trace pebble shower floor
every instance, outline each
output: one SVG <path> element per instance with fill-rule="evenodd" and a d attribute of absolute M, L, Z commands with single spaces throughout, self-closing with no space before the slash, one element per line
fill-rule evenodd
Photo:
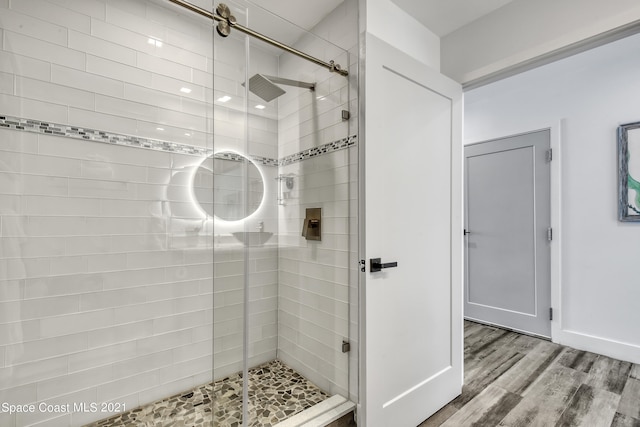
<path fill-rule="evenodd" d="M 86 427 L 152 427 L 210 426 L 223 427 L 238 427 L 242 425 L 242 374 L 239 373 L 218 381 L 197 387 L 189 391 L 140 407 L 119 415 L 87 425 Z M 275 360 L 249 370 L 249 426 L 270 427 L 330 397 L 312 383 L 278 360 Z"/>

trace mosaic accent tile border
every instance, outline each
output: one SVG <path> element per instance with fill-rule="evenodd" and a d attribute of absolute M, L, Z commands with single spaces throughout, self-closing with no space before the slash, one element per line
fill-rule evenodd
<path fill-rule="evenodd" d="M 265 157 L 255 156 L 250 156 L 252 160 L 258 163 L 259 164 L 266 166 L 270 166 L 275 167 L 279 166 L 279 162 L 277 159 L 273 159 Z"/>
<path fill-rule="evenodd" d="M 213 155 L 217 159 L 242 162 L 245 158 L 245 157 L 237 153 L 231 152 L 220 152 Z M 266 166 L 279 166 L 278 160 L 265 157 L 257 156 L 249 156 L 251 160 L 259 164 Z"/>
<path fill-rule="evenodd" d="M 0 128 L 24 131 L 92 141 L 174 153 L 199 156 L 208 156 L 212 154 L 211 149 L 184 144 L 97 130 L 93 129 L 53 123 L 29 119 L 6 116 L 0 116 Z M 250 156 L 252 160 L 261 165 L 274 167 L 287 165 L 331 152 L 351 147 L 357 145 L 357 134 L 291 155 L 285 157 L 279 160 L 260 156 Z M 226 152 L 222 157 L 215 157 L 231 160 L 241 160 L 241 156 Z"/>
<path fill-rule="evenodd" d="M 157 426 L 202 426 L 235 427 L 242 425 L 242 372 L 220 380 L 193 389 L 107 419 L 89 424 L 84 427 Z M 288 366 L 278 360 L 274 360 L 249 370 L 249 421 L 247 425 L 251 427 L 270 427 L 327 399 L 328 395 Z"/>
<path fill-rule="evenodd" d="M 310 149 L 291 155 L 285 157 L 280 160 L 279 165 L 283 166 L 331 152 L 351 147 L 357 145 L 357 135 L 351 135 L 351 136 Z"/>
<path fill-rule="evenodd" d="M 89 128 L 78 127 L 22 118 L 18 118 L 7 116 L 0 116 L 0 128 L 5 128 L 43 134 L 53 135 L 77 139 L 82 139 L 97 142 L 141 148 L 192 155 L 202 156 L 209 155 L 212 151 L 205 148 L 159 140 L 152 139 L 97 130 Z"/>
<path fill-rule="evenodd" d="M 214 155 L 214 158 L 224 160 L 234 161 L 241 162 L 244 160 L 244 156 L 241 155 L 236 153 L 230 152 L 219 152 Z"/>

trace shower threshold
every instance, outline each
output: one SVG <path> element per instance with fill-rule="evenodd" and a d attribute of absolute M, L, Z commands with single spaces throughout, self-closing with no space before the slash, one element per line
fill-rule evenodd
<path fill-rule="evenodd" d="M 280 361 L 274 360 L 249 370 L 249 422 L 246 426 L 257 427 L 266 427 L 280 425 L 285 427 L 312 423 L 319 426 L 327 424 L 316 424 L 322 420 L 331 421 L 352 408 L 353 404 L 339 395 L 331 397 L 308 380 Z M 144 425 L 157 427 L 170 426 L 199 426 L 238 427 L 242 425 L 242 373 L 238 373 L 226 378 L 200 386 L 179 394 L 132 410 L 116 416 L 89 424 L 84 427 L 107 427 Z"/>

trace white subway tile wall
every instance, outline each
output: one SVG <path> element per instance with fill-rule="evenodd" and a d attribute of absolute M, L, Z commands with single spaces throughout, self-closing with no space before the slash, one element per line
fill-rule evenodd
<path fill-rule="evenodd" d="M 5 129 L 0 129 L 0 402 L 16 403 L 123 402 L 129 409 L 182 391 L 241 369 L 244 255 L 240 243 L 230 244 L 214 259 L 213 230 L 193 208 L 185 178 L 199 157 Z M 216 89 L 232 94 L 243 109 L 244 58 L 234 51 L 245 49 L 240 39 L 217 43 L 215 65 L 211 25 L 204 19 L 147 1 L 97 0 L 0 1 L 0 114 L 185 144 L 212 149 L 215 130 L 216 148 L 244 150 L 245 115 L 232 108 L 217 105 L 214 125 L 214 68 L 216 73 Z M 252 365 L 277 357 L 277 249 L 266 249 L 250 254 L 250 352 Z M 107 413 L 58 414 L 38 411 L 34 414 L 0 414 L 0 425 L 79 425 L 111 415 Z M 249 131 L 258 141 L 250 154 L 277 159 L 277 127 L 274 112 L 257 113 L 249 122 Z M 258 53 L 252 64 L 263 72 L 277 74 L 277 57 Z"/>
<path fill-rule="evenodd" d="M 356 147 L 352 147 L 282 167 L 282 173 L 295 175 L 294 187 L 281 210 L 279 225 L 281 247 L 279 261 L 278 316 L 279 358 L 331 394 L 349 395 L 349 354 L 342 353 L 342 340 L 349 340 L 350 256 L 349 233 L 350 201 L 357 197 L 348 190 L 350 176 L 348 172 L 350 158 L 355 156 Z M 322 241 L 307 241 L 300 235 L 306 208 L 322 208 Z"/>
<path fill-rule="evenodd" d="M 188 249 L 173 248 L 168 233 L 169 216 L 166 211 L 173 203 L 185 200 L 165 195 L 168 182 L 147 181 L 148 169 L 167 171 L 166 177 L 171 177 L 173 163 L 198 162 L 198 157 L 152 151 L 12 130 L 0 130 L 0 243 L 0 378 L 0 402 L 12 401 L 22 395 L 21 404 L 70 399 L 92 402 L 125 401 L 130 408 L 146 402 L 151 395 L 169 395 L 211 380 L 213 250 L 211 241 Z M 0 424 L 8 426 L 39 422 L 52 425 L 56 413 L 16 416 L 3 415 Z M 63 425 L 78 425 L 110 414 L 65 414 L 60 421 Z M 175 226 L 172 234 L 180 234 L 199 218 L 182 218 L 182 232 Z M 24 152 L 19 148 L 21 138 L 26 151 L 32 151 L 34 138 L 37 152 Z M 18 393 L 28 389 L 32 390 L 31 394 Z"/>
<path fill-rule="evenodd" d="M 279 207 L 279 238 L 280 244 L 278 304 L 278 357 L 327 392 L 357 400 L 358 291 L 357 246 L 357 170 L 358 153 L 356 145 L 281 166 L 280 173 L 294 177 L 294 188 L 286 194 L 285 204 Z M 280 77 L 317 83 L 315 91 L 291 90 L 279 98 L 278 143 L 280 159 L 357 134 L 357 54 L 357 2 L 345 1 L 311 31 L 342 47 L 331 45 L 314 36 L 306 35 L 294 46 L 325 60 L 333 59 L 351 73 L 347 79 L 286 53 L 280 56 Z M 322 208 L 322 241 L 307 241 L 301 235 L 306 208 Z M 342 354 L 343 339 L 351 342 L 351 352 Z M 342 120 L 342 110 L 349 110 L 351 120 Z"/>

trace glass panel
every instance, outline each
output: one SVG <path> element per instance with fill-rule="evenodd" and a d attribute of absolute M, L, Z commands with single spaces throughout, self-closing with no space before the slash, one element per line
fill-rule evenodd
<path fill-rule="evenodd" d="M 313 90 L 287 86 L 285 94 L 278 98 L 278 155 L 280 162 L 278 173 L 280 187 L 278 193 L 279 250 L 278 261 L 278 338 L 277 359 L 292 376 L 292 402 L 297 398 L 297 408 L 304 409 L 335 395 L 349 398 L 349 354 L 342 351 L 343 340 L 349 342 L 349 238 L 350 162 L 348 121 L 342 119 L 342 110 L 348 110 L 349 94 L 348 79 L 288 53 L 278 56 L 278 77 L 314 84 Z M 346 52 L 306 32 L 294 41 L 293 46 L 322 59 L 332 59 L 346 67 L 350 60 Z M 305 379 L 300 383 L 298 375 Z"/>
<path fill-rule="evenodd" d="M 246 221 L 259 214 L 264 194 L 260 195 L 263 179 L 247 149 L 246 106 L 247 100 L 243 84 L 247 71 L 247 37 L 235 30 L 225 39 L 214 32 L 214 93 L 213 97 L 214 119 L 213 157 L 209 159 L 213 179 L 210 193 L 213 216 L 211 220 L 214 228 L 214 328 L 213 332 L 214 346 L 213 426 L 241 425 L 246 402 L 245 372 L 246 366 L 246 305 L 249 265 L 249 258 L 244 243 Z M 242 10 L 230 4 L 235 15 L 242 19 Z M 256 190 L 252 192 L 252 185 L 257 186 Z"/>
<path fill-rule="evenodd" d="M 214 342 L 223 344 L 224 336 L 244 333 L 245 359 L 241 358 L 240 338 L 228 368 L 223 369 L 218 357 L 227 357 L 228 353 L 215 350 L 216 384 L 239 401 L 245 395 L 244 418 L 249 426 L 273 425 L 337 394 L 349 399 L 349 353 L 342 353 L 342 343 L 349 340 L 350 251 L 357 247 L 350 244 L 352 206 L 351 199 L 355 199 L 354 172 L 357 158 L 348 120 L 343 120 L 342 110 L 349 110 L 349 80 L 256 39 L 243 36 L 235 29 L 226 40 L 216 35 L 215 90 L 215 151 L 245 156 L 253 162 L 243 170 L 244 191 L 229 195 L 228 176 L 214 176 L 213 208 L 224 205 L 230 210 L 241 192 L 244 196 L 244 219 L 225 210 L 226 220 L 215 214 L 216 270 L 228 269 L 233 262 L 238 273 L 245 269 L 244 292 L 234 287 L 235 298 L 223 303 L 217 289 L 229 288 L 231 277 L 216 274 L 216 319 L 219 311 L 244 317 L 244 323 L 235 322 L 232 329 L 215 329 Z M 239 23 L 326 60 L 333 59 L 345 67 L 350 66 L 347 52 L 248 2 L 228 3 Z M 219 426 L 231 412 L 237 414 L 239 405 L 224 408 L 230 400 L 220 391 L 216 396 Z M 254 179 L 247 173 L 255 167 L 262 180 Z M 251 199 L 255 194 L 264 196 L 259 207 Z M 316 209 L 311 217 L 307 218 L 307 209 Z M 241 376 L 247 388 L 240 390 Z"/>
<path fill-rule="evenodd" d="M 212 374 L 213 298 L 212 227 L 193 204 L 190 181 L 197 166 L 212 149 L 212 43 L 211 22 L 166 2 L 104 0 L 57 2 L 0 2 L 0 36 L 3 40 L 0 115 L 0 403 L 16 406 L 0 411 L 0 426 L 51 425 L 80 426 L 111 417 L 117 418 L 102 425 L 151 424 L 159 417 L 194 426 L 209 408 Z M 144 409 L 127 412 L 143 404 Z"/>

